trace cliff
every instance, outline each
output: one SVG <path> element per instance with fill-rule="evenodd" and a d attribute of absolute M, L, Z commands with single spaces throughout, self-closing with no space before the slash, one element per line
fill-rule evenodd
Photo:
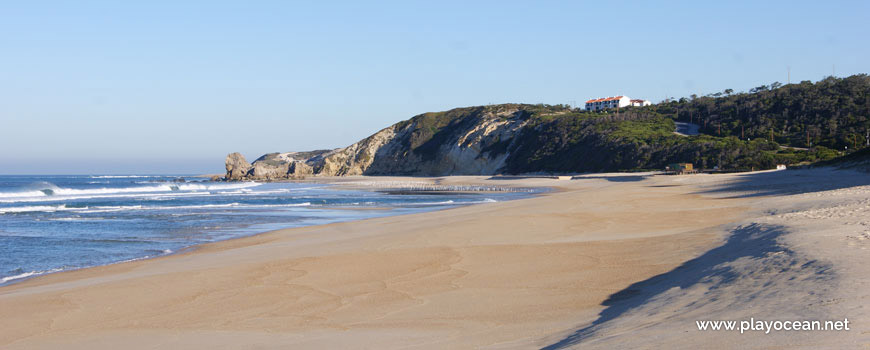
<path fill-rule="evenodd" d="M 296 179 L 311 176 L 377 175 L 416 175 L 421 176 L 510 174 L 529 173 L 564 173 L 661 169 L 670 162 L 693 162 L 699 168 L 742 169 L 762 169 L 775 167 L 777 163 L 789 163 L 812 159 L 814 150 L 796 156 L 793 152 L 782 156 L 778 144 L 761 139 L 747 141 L 731 137 L 716 137 L 711 135 L 685 136 L 674 135 L 674 116 L 657 113 L 653 108 L 628 108 L 617 114 L 611 112 L 587 112 L 559 105 L 504 104 L 453 109 L 448 111 L 422 114 L 390 126 L 350 146 L 338 149 L 303 152 L 269 153 L 249 163 L 238 152 L 228 155 L 226 161 L 226 180 L 267 180 Z"/>
<path fill-rule="evenodd" d="M 307 152 L 270 153 L 262 156 L 250 164 L 238 153 L 229 154 L 226 160 L 227 180 L 267 180 L 300 178 L 313 175 L 330 176 L 357 175 L 411 175 L 492 174 L 503 168 L 508 154 L 495 152 L 493 146 L 513 138 L 528 121 L 528 115 L 521 105 L 503 105 L 495 107 L 480 107 L 462 108 L 440 113 L 426 113 L 388 127 L 350 146 L 338 149 Z"/>

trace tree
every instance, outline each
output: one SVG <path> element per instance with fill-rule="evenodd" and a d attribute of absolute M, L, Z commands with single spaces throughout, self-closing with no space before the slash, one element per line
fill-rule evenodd
<path fill-rule="evenodd" d="M 730 89 L 725 89 L 724 92 L 725 94 L 730 96 L 733 92 L 735 90 L 728 88 Z"/>
<path fill-rule="evenodd" d="M 870 126 L 870 76 L 863 74 L 844 78 L 827 78 L 816 83 L 808 81 L 784 86 L 778 82 L 753 88 L 751 93 L 739 93 L 725 96 L 721 92 L 685 101 L 678 100 L 668 107 L 670 111 L 697 111 L 699 124 L 707 124 L 702 131 L 715 136 L 720 122 L 722 135 L 741 135 L 753 139 L 769 139 L 770 129 L 775 131 L 775 140 L 785 144 L 800 147 L 808 144 L 841 150 L 846 146 L 854 147 L 854 137 L 849 133 L 858 132 L 868 140 L 870 136 L 866 131 Z M 733 89 L 724 89 L 725 93 L 733 93 Z"/>

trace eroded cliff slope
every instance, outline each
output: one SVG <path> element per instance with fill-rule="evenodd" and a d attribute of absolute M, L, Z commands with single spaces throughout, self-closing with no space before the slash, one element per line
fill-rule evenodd
<path fill-rule="evenodd" d="M 692 162 L 697 168 L 731 170 L 769 169 L 780 163 L 789 164 L 813 159 L 816 149 L 797 154 L 786 152 L 775 142 L 762 139 L 742 140 L 736 137 L 721 137 L 710 135 L 682 136 L 674 134 L 676 113 L 661 113 L 668 105 L 624 109 L 620 111 L 588 112 L 559 105 L 504 104 L 453 109 L 448 111 L 422 114 L 388 127 L 350 146 L 336 149 L 305 152 L 269 153 L 249 164 L 239 153 L 230 154 L 226 160 L 226 180 L 269 180 L 294 179 L 312 176 L 377 175 L 413 175 L 424 176 L 514 174 L 527 173 L 568 173 L 663 169 L 667 164 L 677 162 Z"/>
<path fill-rule="evenodd" d="M 272 153 L 261 156 L 251 164 L 247 162 L 241 154 L 235 153 L 226 156 L 227 180 L 267 180 L 299 178 L 314 175 L 332 176 L 355 175 L 428 175 L 432 176 L 458 174 L 468 175 L 497 173 L 504 167 L 508 154 L 505 150 L 519 130 L 529 121 L 529 114 L 522 104 L 462 108 L 436 113 L 426 113 L 388 127 L 350 146 L 332 150 L 305 152 Z"/>

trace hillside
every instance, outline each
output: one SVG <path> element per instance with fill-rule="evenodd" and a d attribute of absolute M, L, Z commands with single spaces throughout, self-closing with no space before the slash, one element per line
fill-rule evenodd
<path fill-rule="evenodd" d="M 819 146 L 839 150 L 866 147 L 870 128 L 870 76 L 864 74 L 841 78 L 830 77 L 815 83 L 804 81 L 796 84 L 782 85 L 778 83 L 756 87 L 747 93 L 735 93 L 729 88 L 723 92 L 700 97 L 696 96 L 660 104 L 647 108 L 673 117 L 678 120 L 700 124 L 702 132 L 711 135 L 771 139 L 783 145 L 795 147 L 812 147 Z"/>
<path fill-rule="evenodd" d="M 660 169 L 673 162 L 692 162 L 699 168 L 729 170 L 769 169 L 778 164 L 808 163 L 838 157 L 847 145 L 851 150 L 864 147 L 856 135 L 867 130 L 870 100 L 870 80 L 865 74 L 842 79 L 830 78 L 814 84 L 807 82 L 782 86 L 775 84 L 754 89 L 751 93 L 722 94 L 678 100 L 641 108 L 628 108 L 621 111 L 588 112 L 561 105 L 508 104 L 459 108 L 447 111 L 421 114 L 390 126 L 348 147 L 331 150 L 266 154 L 250 164 L 238 153 L 229 155 L 226 162 L 227 180 L 255 179 L 268 180 L 313 176 L 376 175 L 417 175 L 421 176 L 591 172 Z M 700 124 L 700 135 L 687 137 L 675 134 L 675 120 Z"/>
<path fill-rule="evenodd" d="M 814 166 L 829 166 L 844 169 L 849 169 L 865 171 L 870 171 L 870 148 L 865 148 L 859 151 L 854 152 L 844 156 L 816 163 Z"/>

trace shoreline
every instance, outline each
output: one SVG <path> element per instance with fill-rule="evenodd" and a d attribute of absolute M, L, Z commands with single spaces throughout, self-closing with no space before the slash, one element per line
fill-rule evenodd
<path fill-rule="evenodd" d="M 233 237 L 229 237 L 208 242 L 191 244 L 161 255 L 139 257 L 97 265 L 79 267 L 71 269 L 53 269 L 49 271 L 33 273 L 33 271 L 21 273 L 25 277 L 8 276 L 2 278 L 11 278 L 6 281 L 0 282 L 0 293 L 3 288 L 46 276 L 82 270 L 146 260 L 158 259 L 179 254 L 193 252 L 204 245 L 245 238 L 278 231 L 297 228 L 332 224 L 330 223 L 318 223 L 309 225 L 271 229 L 251 233 Z M 286 180 L 279 182 L 298 183 L 311 183 L 324 184 L 336 188 L 367 190 L 382 192 L 392 191 L 390 187 L 376 188 L 343 184 L 348 177 L 324 177 L 319 179 L 324 181 Z M 331 207 L 329 208 L 310 208 L 316 210 L 380 211 L 394 210 L 398 207 Z M 407 191 L 408 194 L 419 192 L 425 194 L 465 193 L 472 194 L 476 193 L 497 192 L 502 191 L 432 191 L 422 190 L 420 191 Z M 465 205 L 459 204 L 444 208 L 435 208 L 421 213 L 451 209 L 464 206 L 486 204 L 490 202 L 474 202 Z M 529 192 L 530 196 L 539 195 L 553 189 L 546 187 L 533 188 L 538 192 Z M 414 177 L 415 181 L 426 180 L 434 184 L 437 177 Z M 368 218 L 357 219 L 349 218 L 345 220 L 337 221 L 331 223 L 344 223 L 372 219 Z M 408 215 L 418 213 L 398 213 L 398 214 L 383 216 L 386 217 Z M 193 177 L 205 177 L 208 175 L 199 175 Z M 269 183 L 269 180 L 262 183 Z M 371 182 L 380 182 L 376 180 Z"/>
<path fill-rule="evenodd" d="M 652 177 L 648 181 L 611 181 L 604 177 L 567 181 L 545 179 L 487 180 L 483 177 L 439 178 L 440 184 L 490 184 L 552 187 L 550 192 L 524 199 L 415 214 L 281 230 L 198 246 L 194 251 L 150 259 L 43 276 L 0 289 L 0 345 L 16 348 L 59 346 L 99 349 L 120 342 L 146 347 L 170 334 L 183 334 L 171 346 L 232 348 L 262 342 L 265 347 L 341 347 L 380 334 L 371 346 L 398 347 L 406 341 L 432 344 L 424 347 L 472 347 L 515 342 L 544 346 L 542 339 L 558 330 L 568 330 L 597 313 L 606 297 L 635 281 L 666 271 L 719 243 L 721 235 L 719 227 L 742 213 L 739 200 L 702 198 L 681 187 L 651 187 L 653 183 L 674 181 L 677 177 Z M 701 214 L 681 222 L 688 212 Z"/>
<path fill-rule="evenodd" d="M 790 335 L 759 337 L 691 331 L 688 318 L 736 319 L 750 311 L 756 316 L 799 316 L 809 297 L 779 295 L 784 301 L 758 299 L 751 311 L 741 306 L 719 309 L 719 305 L 766 290 L 757 280 L 778 277 L 754 273 L 774 266 L 798 266 L 771 281 L 778 291 L 805 290 L 832 282 L 806 275 L 797 262 L 838 260 L 794 237 L 803 237 L 785 223 L 766 219 L 771 209 L 794 206 L 799 214 L 804 202 L 830 190 L 834 203 L 842 188 L 865 184 L 862 176 L 843 177 L 831 188 L 820 188 L 818 179 L 833 178 L 821 170 L 713 175 L 657 176 L 626 180 L 604 175 L 569 181 L 530 179 L 507 180 L 525 186 L 548 183 L 553 190 L 540 195 L 483 206 L 472 205 L 436 211 L 272 231 L 246 237 L 198 245 L 194 251 L 139 261 L 49 275 L 0 288 L 0 346 L 12 349 L 40 347 L 106 349 L 125 344 L 133 347 L 234 348 L 251 345 L 266 348 L 332 348 L 353 346 L 443 348 L 569 348 L 578 345 L 603 348 L 646 344 L 643 339 L 655 337 L 660 345 L 708 344 L 712 338 L 721 344 L 768 345 Z M 444 184 L 492 184 L 507 181 L 450 177 L 437 179 Z M 735 277 L 726 284 L 711 285 L 722 267 Z M 860 304 L 862 299 L 840 296 L 839 306 Z M 846 315 L 857 324 L 866 316 L 852 311 Z M 824 305 L 815 316 L 834 314 Z M 718 291 L 713 302 L 703 296 L 711 290 Z M 821 290 L 814 298 L 831 297 Z M 852 238 L 830 242 L 860 242 Z M 765 237 L 764 245 L 751 237 Z M 803 344 L 819 344 L 799 337 Z M 848 276 L 860 276 L 860 269 Z"/>

